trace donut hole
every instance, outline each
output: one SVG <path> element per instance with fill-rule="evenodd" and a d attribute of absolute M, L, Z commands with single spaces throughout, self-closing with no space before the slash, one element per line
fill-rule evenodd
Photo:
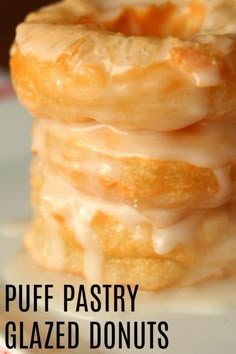
<path fill-rule="evenodd" d="M 173 36 L 181 38 L 191 37 L 200 30 L 205 18 L 206 9 L 203 3 L 196 0 L 192 0 L 187 6 L 177 6 L 170 2 L 165 3 L 158 6 L 151 5 L 141 8 L 134 8 L 128 7 L 123 9 L 116 17 L 111 20 L 106 20 L 102 22 L 103 26 L 110 31 L 114 32 L 118 32 L 128 36 L 134 35 L 135 36 L 156 36 L 160 37 Z"/>

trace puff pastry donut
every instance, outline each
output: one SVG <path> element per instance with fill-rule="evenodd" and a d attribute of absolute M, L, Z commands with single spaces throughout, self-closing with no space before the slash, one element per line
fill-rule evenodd
<path fill-rule="evenodd" d="M 138 284 L 144 289 L 153 290 L 176 285 L 193 284 L 211 278 L 234 275 L 236 256 L 235 182 L 236 178 L 236 22 L 236 1 L 172 0 L 168 2 L 159 0 L 139 1 L 65 0 L 31 14 L 18 26 L 16 37 L 11 53 L 11 68 L 13 81 L 20 100 L 34 117 L 33 134 L 32 192 L 35 216 L 32 226 L 25 238 L 25 245 L 40 264 L 49 268 L 81 274 L 91 281 Z"/>

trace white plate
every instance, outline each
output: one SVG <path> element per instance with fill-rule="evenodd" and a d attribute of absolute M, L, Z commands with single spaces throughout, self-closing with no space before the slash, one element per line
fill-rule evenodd
<path fill-rule="evenodd" d="M 17 321 L 21 319 L 30 327 L 30 321 L 36 320 L 44 322 L 45 318 L 71 320 L 78 320 L 81 326 L 81 336 L 82 342 L 80 352 L 84 354 L 98 352 L 89 349 L 88 341 L 88 326 L 91 319 L 97 320 L 103 323 L 108 320 L 116 322 L 123 321 L 167 321 L 169 325 L 168 335 L 170 344 L 165 352 L 169 354 L 234 354 L 236 346 L 235 330 L 236 326 L 236 281 L 226 281 L 205 286 L 198 288 L 181 289 L 162 292 L 158 294 L 139 293 L 134 314 L 128 313 L 119 314 L 102 312 L 98 314 L 88 313 L 74 313 L 75 304 L 72 304 L 69 314 L 63 314 L 61 308 L 62 294 L 61 289 L 65 283 L 72 284 L 76 287 L 84 282 L 80 278 L 69 275 L 47 272 L 36 266 L 22 248 L 22 233 L 30 214 L 28 166 L 30 158 L 29 150 L 30 140 L 30 134 L 29 129 L 30 121 L 26 113 L 18 105 L 14 99 L 0 103 L 0 130 L 1 134 L 0 141 L 0 246 L 0 283 L 25 284 L 53 284 L 55 292 L 50 315 L 40 311 L 36 314 L 31 313 L 27 315 L 18 312 L 16 307 L 8 314 L 4 313 L 4 301 L 0 293 L 0 323 L 2 334 L 0 342 L 0 354 L 1 352 L 1 340 L 3 343 L 4 322 L 9 319 Z M 109 350 L 110 353 L 137 353 L 136 349 Z M 100 348 L 98 353 L 105 353 L 104 349 Z M 61 354 L 69 351 L 60 350 Z M 162 351 L 156 347 L 156 352 Z M 150 352 L 146 348 L 145 353 Z M 22 349 L 19 353 L 25 353 Z M 46 353 L 43 349 L 40 353 Z"/>

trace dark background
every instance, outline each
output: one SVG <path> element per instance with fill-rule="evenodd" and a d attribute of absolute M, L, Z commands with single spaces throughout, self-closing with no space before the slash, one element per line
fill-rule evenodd
<path fill-rule="evenodd" d="M 8 67 L 9 56 L 9 52 L 10 46 L 14 39 L 15 33 L 15 29 L 18 23 L 22 22 L 26 14 L 33 10 L 37 9 L 43 5 L 53 2 L 53 0 L 0 0 L 0 66 Z"/>

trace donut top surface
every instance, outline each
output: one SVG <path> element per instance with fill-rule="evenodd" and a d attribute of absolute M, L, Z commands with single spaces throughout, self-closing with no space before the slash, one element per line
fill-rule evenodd
<path fill-rule="evenodd" d="M 157 46 L 163 43 L 160 38 L 172 37 L 172 44 L 181 44 L 176 38 L 187 39 L 195 35 L 219 34 L 226 35 L 236 32 L 236 0 L 221 1 L 217 0 L 209 2 L 198 0 L 187 0 L 179 2 L 175 0 L 170 2 L 158 0 L 130 0 L 126 1 L 118 0 L 113 1 L 85 0 L 65 0 L 57 4 L 45 7 L 37 12 L 29 14 L 24 23 L 18 27 L 16 41 L 22 51 L 28 54 L 34 54 L 45 60 L 55 59 L 64 52 L 64 50 L 84 35 L 97 35 L 96 39 L 105 40 L 98 37 L 103 35 L 111 39 L 121 41 L 131 42 L 131 38 L 123 38 L 120 34 L 130 37 L 137 36 L 155 38 L 132 38 L 132 41 L 137 41 L 137 45 L 145 42 L 150 50 L 154 45 L 153 52 L 156 48 L 154 60 L 158 60 Z M 50 30 L 50 24 L 54 29 L 54 36 L 45 36 L 45 30 Z M 209 35 L 202 43 L 212 42 L 213 38 Z M 56 42 L 63 42 L 59 51 L 59 45 L 54 48 Z M 225 42 L 226 51 L 230 41 Z M 148 55 L 143 62 L 148 64 Z M 34 34 L 38 27 L 38 37 Z M 137 60 L 137 65 L 143 63 Z M 51 45 L 49 49 L 46 44 Z M 159 59 L 163 60 L 161 54 Z M 137 59 L 131 57 L 127 59 Z"/>
<path fill-rule="evenodd" d="M 160 0 L 152 1 L 134 1 L 65 0 L 28 15 L 24 23 L 18 26 L 16 38 L 11 54 L 12 77 L 20 99 L 34 116 L 76 122 L 92 120 L 126 129 L 152 129 L 162 131 L 168 131 L 182 128 L 204 119 L 224 119 L 233 120 L 235 116 L 236 37 L 236 1 L 213 1 L 189 0 L 165 2 Z"/>

